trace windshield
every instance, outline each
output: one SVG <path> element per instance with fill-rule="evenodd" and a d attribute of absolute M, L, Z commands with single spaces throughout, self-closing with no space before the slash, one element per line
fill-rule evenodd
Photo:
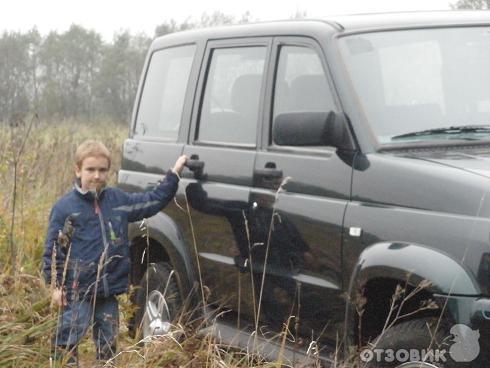
<path fill-rule="evenodd" d="M 464 139 L 473 140 L 490 139 L 490 129 L 461 129 L 457 131 L 456 127 L 477 127 L 490 125 L 490 27 L 462 27 L 456 28 L 409 30 L 371 33 L 348 36 L 340 39 L 341 52 L 368 121 L 380 144 L 391 144 L 432 140 Z"/>

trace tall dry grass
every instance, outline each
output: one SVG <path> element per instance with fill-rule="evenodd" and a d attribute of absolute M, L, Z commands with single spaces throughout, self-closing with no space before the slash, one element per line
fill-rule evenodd
<path fill-rule="evenodd" d="M 128 130 L 126 127 L 110 123 L 84 124 L 72 122 L 50 123 L 41 122 L 35 118 L 26 122 L 18 122 L 12 125 L 0 124 L 0 366 L 35 367 L 48 365 L 50 352 L 50 336 L 55 326 L 56 313 L 49 308 L 50 295 L 41 275 L 41 259 L 44 247 L 44 239 L 50 210 L 56 199 L 71 189 L 74 176 L 73 153 L 78 144 L 89 138 L 104 141 L 111 151 L 114 159 L 112 170 L 111 183 L 115 182 L 115 173 L 120 165 L 121 147 Z"/>
<path fill-rule="evenodd" d="M 17 263 L 13 264 L 6 259 L 4 251 L 0 257 L 0 266 L 3 271 L 36 271 L 43 248 L 43 242 L 50 209 L 54 202 L 71 188 L 74 177 L 73 153 L 78 144 L 89 138 L 103 141 L 112 153 L 111 184 L 116 180 L 115 173 L 120 166 L 120 161 L 122 144 L 127 133 L 127 127 L 114 124 L 101 122 L 97 124 L 63 123 L 44 123 L 34 119 L 29 133 L 30 122 L 22 123 L 16 126 L 0 125 L 0 246 L 4 247 L 10 236 L 14 201 L 14 162 L 23 141 L 27 140 L 21 156 L 17 160 L 17 186 L 15 196 L 15 213 L 13 239 L 14 246 L 18 251 Z"/>

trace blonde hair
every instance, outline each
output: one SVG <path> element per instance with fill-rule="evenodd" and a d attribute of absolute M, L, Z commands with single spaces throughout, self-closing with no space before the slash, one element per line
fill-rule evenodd
<path fill-rule="evenodd" d="M 79 145 L 75 153 L 75 162 L 78 168 L 82 167 L 83 160 L 89 157 L 98 157 L 107 158 L 109 167 L 110 167 L 111 163 L 110 153 L 106 146 L 102 143 L 94 140 L 87 140 Z"/>

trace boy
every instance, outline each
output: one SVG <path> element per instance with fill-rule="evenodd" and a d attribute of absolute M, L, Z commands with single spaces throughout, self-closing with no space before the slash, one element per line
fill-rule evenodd
<path fill-rule="evenodd" d="M 133 222 L 155 215 L 172 199 L 178 188 L 179 175 L 187 161 L 186 155 L 179 157 L 173 168 L 166 173 L 165 178 L 151 191 L 144 193 L 126 193 L 117 188 L 105 187 L 111 162 L 109 150 L 100 142 L 89 140 L 82 143 L 76 150 L 75 163 L 76 182 L 72 191 L 60 199 L 53 207 L 50 217 L 44 255 L 44 272 L 47 282 L 56 284 L 52 297 L 53 302 L 61 311 L 56 334 L 53 339 L 56 359 L 68 352 L 72 353 L 70 360 L 76 364 L 76 347 L 91 325 L 98 360 L 107 360 L 114 356 L 119 322 L 118 303 L 115 296 L 127 292 L 130 268 L 129 249 L 127 235 L 127 222 Z"/>

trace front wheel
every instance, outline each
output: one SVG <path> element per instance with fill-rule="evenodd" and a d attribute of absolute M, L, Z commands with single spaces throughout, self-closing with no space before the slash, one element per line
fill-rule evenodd
<path fill-rule="evenodd" d="M 430 368 L 449 368 L 456 367 L 456 363 L 451 358 L 449 353 L 452 342 L 451 335 L 443 322 L 438 323 L 438 318 L 420 318 L 399 323 L 391 327 L 382 334 L 374 341 L 375 345 L 369 353 L 363 352 L 370 361 L 367 365 L 370 368 L 413 368 L 417 367 Z"/>
<path fill-rule="evenodd" d="M 178 312 L 181 305 L 181 300 L 178 287 L 177 276 L 171 266 L 165 262 L 158 262 L 160 263 L 150 264 L 142 280 L 136 293 L 135 302 L 137 309 L 134 320 L 136 329 L 139 333 L 137 336 L 144 338 L 151 336 L 162 335 L 167 334 L 170 330 L 172 321 L 176 318 Z"/>

